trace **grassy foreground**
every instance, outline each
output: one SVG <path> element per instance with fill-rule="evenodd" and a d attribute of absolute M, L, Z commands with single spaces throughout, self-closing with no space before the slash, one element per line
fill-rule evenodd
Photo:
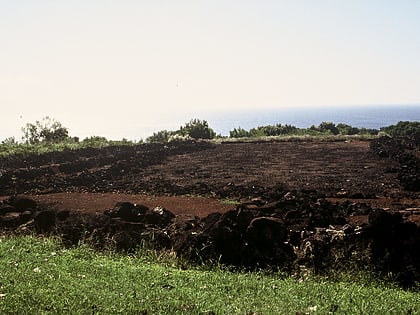
<path fill-rule="evenodd" d="M 395 287 L 356 277 L 332 281 L 320 278 L 298 279 L 273 274 L 229 272 L 220 268 L 181 268 L 175 259 L 164 259 L 148 254 L 125 255 L 113 253 L 98 253 L 85 246 L 65 250 L 55 239 L 42 239 L 34 237 L 2 237 L 0 243 L 0 314 L 420 314 L 420 293 L 405 291 Z"/>

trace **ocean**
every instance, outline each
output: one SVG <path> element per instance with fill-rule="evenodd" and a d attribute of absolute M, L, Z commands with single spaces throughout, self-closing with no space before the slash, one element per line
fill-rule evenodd
<path fill-rule="evenodd" d="M 343 123 L 360 128 L 362 127 L 376 129 L 398 123 L 400 121 L 420 121 L 420 105 L 401 105 L 397 106 L 335 107 L 288 109 L 252 110 L 231 112 L 227 111 L 223 113 L 209 113 L 206 119 L 211 127 L 219 134 L 224 135 L 229 135 L 229 131 L 234 128 L 241 127 L 248 130 L 254 127 L 278 124 L 287 124 L 302 128 L 307 128 L 313 125 L 318 126 L 321 122 L 326 121 L 332 122 L 336 124 Z"/>

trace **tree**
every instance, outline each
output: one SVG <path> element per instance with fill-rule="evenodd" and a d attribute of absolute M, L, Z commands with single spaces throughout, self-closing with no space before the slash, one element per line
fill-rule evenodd
<path fill-rule="evenodd" d="M 339 134 L 339 130 L 335 125 L 335 124 L 331 122 L 323 122 L 319 125 L 318 130 L 322 132 L 326 132 L 328 131 L 332 133 L 330 134 L 337 135 Z"/>
<path fill-rule="evenodd" d="M 60 142 L 66 140 L 68 137 L 68 129 L 59 122 L 46 116 L 41 121 L 37 121 L 33 124 L 34 123 L 27 123 L 25 127 L 21 128 L 23 135 L 22 139 L 25 143 L 34 144 L 41 142 Z"/>
<path fill-rule="evenodd" d="M 193 119 L 189 121 L 191 122 L 185 124 L 185 126 L 181 126 L 179 131 L 177 133 L 183 136 L 188 136 L 194 139 L 213 139 L 216 135 L 215 131 L 211 128 L 209 126 L 207 121 L 205 120 Z"/>

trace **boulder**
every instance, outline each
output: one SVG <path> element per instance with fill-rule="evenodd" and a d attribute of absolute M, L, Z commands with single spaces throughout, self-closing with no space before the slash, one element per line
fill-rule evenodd
<path fill-rule="evenodd" d="M 22 196 L 14 196 L 9 198 L 6 202 L 8 204 L 12 206 L 17 210 L 15 211 L 22 212 L 28 210 L 35 210 L 37 207 L 37 203 L 32 199 L 28 197 Z"/>
<path fill-rule="evenodd" d="M 286 243 L 287 237 L 287 228 L 283 221 L 274 217 L 257 217 L 252 220 L 246 231 L 245 237 L 246 239 L 246 247 L 244 251 L 244 258 L 247 265 L 255 267 L 275 267 L 273 266 L 284 268 L 292 264 L 295 259 L 295 255 L 292 246 Z"/>
<path fill-rule="evenodd" d="M 133 222 L 140 222 L 144 219 L 144 215 L 149 211 L 148 207 L 141 205 L 136 205 L 129 202 L 118 202 L 113 209 L 106 211 L 103 213 L 113 218 L 119 218 L 126 221 Z"/>
<path fill-rule="evenodd" d="M 283 221 L 277 218 L 271 217 L 257 217 L 252 220 L 249 225 L 246 231 L 246 238 L 249 243 L 257 244 L 262 247 L 267 246 L 272 247 L 284 242 L 287 238 L 287 231 L 286 226 Z"/>
<path fill-rule="evenodd" d="M 400 213 L 391 213 L 382 209 L 376 209 L 369 214 L 369 224 L 367 228 L 367 236 L 371 242 L 371 260 L 374 266 L 379 270 L 385 273 L 392 273 L 400 283 L 402 285 L 407 287 L 420 280 L 420 227 L 412 222 L 404 221 Z"/>
<path fill-rule="evenodd" d="M 164 227 L 171 223 L 171 222 L 175 216 L 174 214 L 164 208 L 165 207 L 158 206 L 151 210 L 147 211 L 144 215 L 143 221 L 145 224 L 156 225 L 154 226 Z"/>
<path fill-rule="evenodd" d="M 54 230 L 56 221 L 56 212 L 52 210 L 44 210 L 37 213 L 34 218 L 34 223 L 36 232 L 41 234 L 48 233 L 52 232 Z"/>

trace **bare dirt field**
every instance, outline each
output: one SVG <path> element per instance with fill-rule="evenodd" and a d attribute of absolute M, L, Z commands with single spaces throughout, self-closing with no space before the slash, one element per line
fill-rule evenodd
<path fill-rule="evenodd" d="M 9 174 L 9 182 L 4 175 L 0 193 L 3 197 L 17 193 L 33 195 L 36 200 L 64 206 L 70 210 L 101 211 L 111 208 L 117 201 L 128 201 L 146 204 L 150 206 L 160 205 L 177 213 L 183 212 L 201 216 L 218 211 L 225 211 L 233 206 L 219 200 L 238 200 L 260 197 L 270 200 L 269 192 L 277 186 L 286 186 L 288 190 L 301 190 L 316 191 L 330 198 L 363 200 L 376 206 L 393 209 L 418 206 L 418 195 L 406 192 L 402 189 L 398 176 L 399 163 L 390 158 L 380 158 L 369 149 L 370 141 L 333 142 L 280 142 L 209 144 L 192 145 L 182 149 L 159 146 L 143 147 L 121 147 L 98 150 L 83 150 L 78 152 L 50 154 L 42 158 L 23 159 L 15 163 L 16 167 Z"/>

